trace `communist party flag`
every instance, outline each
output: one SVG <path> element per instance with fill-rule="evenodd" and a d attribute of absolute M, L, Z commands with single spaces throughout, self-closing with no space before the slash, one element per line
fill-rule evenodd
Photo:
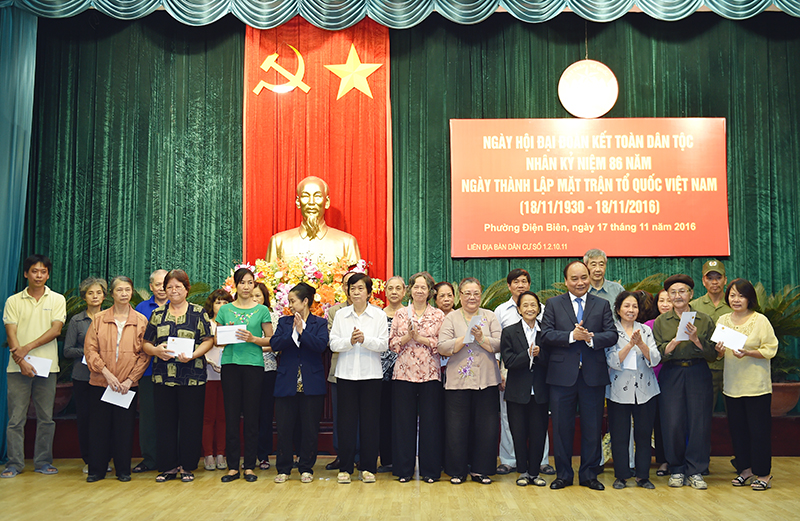
<path fill-rule="evenodd" d="M 388 228 L 389 136 L 389 34 L 387 28 L 366 18 L 348 30 L 332 31 L 317 28 L 298 16 L 278 28 L 263 31 L 247 27 L 245 49 L 244 100 L 244 260 L 251 262 L 265 256 L 270 238 L 274 233 L 299 226 L 302 217 L 295 205 L 295 190 L 299 180 L 312 175 L 324 179 L 329 184 L 331 205 L 325 214 L 326 224 L 354 235 L 358 241 L 362 257 L 369 262 L 371 276 L 385 277 L 391 238 Z"/>

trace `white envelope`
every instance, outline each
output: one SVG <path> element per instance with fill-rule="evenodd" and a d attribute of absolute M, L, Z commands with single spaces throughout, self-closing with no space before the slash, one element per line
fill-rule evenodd
<path fill-rule="evenodd" d="M 468 344 L 474 342 L 474 336 L 471 331 L 475 326 L 479 326 L 482 320 L 482 316 L 478 315 L 474 315 L 470 321 L 467 332 L 464 338 L 464 344 Z"/>
<path fill-rule="evenodd" d="M 242 343 L 243 342 L 236 337 L 236 332 L 240 330 L 246 330 L 246 325 L 218 325 L 216 329 L 217 340 L 216 341 L 217 345 L 226 345 Z"/>
<path fill-rule="evenodd" d="M 36 372 L 36 376 L 41 377 L 48 378 L 52 364 L 52 360 L 45 358 L 38 357 L 30 355 L 26 355 L 25 359 L 28 363 L 32 365 Z"/>
<path fill-rule="evenodd" d="M 686 332 L 686 328 L 687 324 L 694 324 L 696 316 L 696 312 L 692 311 L 688 312 L 682 312 L 681 319 L 675 339 L 679 341 L 685 341 L 689 340 L 689 336 Z"/>
<path fill-rule="evenodd" d="M 633 346 L 625 358 L 622 364 L 622 369 L 627 370 L 637 370 L 637 360 L 639 352 L 636 346 Z"/>
<path fill-rule="evenodd" d="M 747 336 L 733 329 L 720 324 L 718 324 L 710 340 L 713 342 L 722 342 L 725 348 L 738 352 L 742 350 L 747 339 Z"/>
<path fill-rule="evenodd" d="M 172 352 L 176 358 L 182 353 L 187 357 L 191 357 L 193 353 L 195 344 L 195 339 L 174 337 L 168 337 L 167 344 L 167 350 Z"/>
<path fill-rule="evenodd" d="M 113 390 L 107 386 L 105 391 L 101 398 L 102 401 L 127 409 L 129 408 L 136 393 L 137 392 L 129 390 L 126 394 L 122 394 Z"/>

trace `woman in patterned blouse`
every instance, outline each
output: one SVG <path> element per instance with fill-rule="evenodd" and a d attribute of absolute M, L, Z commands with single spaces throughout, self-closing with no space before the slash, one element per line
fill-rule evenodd
<path fill-rule="evenodd" d="M 501 326 L 493 312 L 480 307 L 482 290 L 479 281 L 474 278 L 464 278 L 458 286 L 462 307 L 446 316 L 440 329 L 438 349 L 440 355 L 451 357 L 446 370 L 445 397 L 445 472 L 451 476 L 451 484 L 461 484 L 465 480 L 469 460 L 472 465 L 471 480 L 484 484 L 491 484 L 490 476 L 496 472 L 499 426 L 499 395 L 500 371 L 495 355 L 500 349 Z M 471 444 L 474 452 L 468 457 Z"/>
<path fill-rule="evenodd" d="M 144 336 L 144 349 L 147 354 L 154 356 L 153 374 L 155 410 L 157 430 L 157 465 L 160 472 L 155 481 L 163 482 L 175 479 L 179 471 L 183 482 L 194 481 L 193 471 L 197 468 L 201 453 L 206 374 L 205 354 L 213 345 L 210 320 L 202 306 L 186 301 L 190 286 L 189 277 L 183 270 L 172 270 L 165 276 L 164 287 L 170 302 L 153 311 Z M 183 353 L 177 355 L 167 346 L 170 338 L 178 340 L 190 339 L 194 347 L 190 356 Z"/>
<path fill-rule="evenodd" d="M 424 482 L 433 483 L 439 479 L 442 465 L 442 423 L 443 391 L 440 381 L 440 356 L 437 349 L 439 331 L 444 319 L 444 313 L 428 304 L 432 294 L 434 280 L 426 271 L 412 275 L 409 279 L 409 305 L 398 310 L 393 319 L 389 343 L 390 349 L 398 354 L 393 374 L 392 405 L 393 474 L 403 483 L 411 481 L 415 465 L 417 429 L 417 419 L 419 419 L 419 471 Z"/>

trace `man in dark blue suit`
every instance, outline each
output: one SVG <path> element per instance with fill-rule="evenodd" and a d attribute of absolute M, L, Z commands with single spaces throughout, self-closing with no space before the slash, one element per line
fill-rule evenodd
<path fill-rule="evenodd" d="M 610 383 L 604 348 L 612 346 L 617 342 L 618 336 L 609 304 L 604 299 L 587 294 L 590 287 L 589 270 L 583 262 L 575 261 L 565 267 L 564 276 L 568 292 L 547 301 L 542 322 L 542 347 L 548 351 L 549 362 L 547 380 L 550 386 L 550 406 L 553 423 L 553 443 L 557 477 L 550 485 L 553 490 L 572 485 L 574 476 L 571 462 L 577 406 L 580 410 L 581 440 L 581 462 L 579 470 L 579 484 L 595 490 L 603 490 L 604 486 L 597 479 L 597 474 L 592 468 L 601 459 L 601 431 L 605 386 Z"/>

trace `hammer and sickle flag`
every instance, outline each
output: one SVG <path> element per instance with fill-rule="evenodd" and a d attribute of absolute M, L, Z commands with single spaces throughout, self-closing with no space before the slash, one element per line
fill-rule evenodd
<path fill-rule="evenodd" d="M 317 176 L 328 182 L 332 205 L 325 214 L 326 224 L 353 234 L 358 241 L 362 257 L 370 263 L 370 275 L 385 278 L 391 244 L 388 189 L 390 156 L 389 59 L 389 29 L 367 18 L 347 29 L 336 31 L 319 29 L 298 16 L 278 27 L 267 31 L 246 27 L 245 50 L 243 136 L 244 144 L 243 213 L 244 231 L 243 260 L 252 262 L 265 256 L 270 238 L 275 233 L 300 226 L 301 216 L 295 205 L 295 191 L 298 181 L 309 176 Z"/>

